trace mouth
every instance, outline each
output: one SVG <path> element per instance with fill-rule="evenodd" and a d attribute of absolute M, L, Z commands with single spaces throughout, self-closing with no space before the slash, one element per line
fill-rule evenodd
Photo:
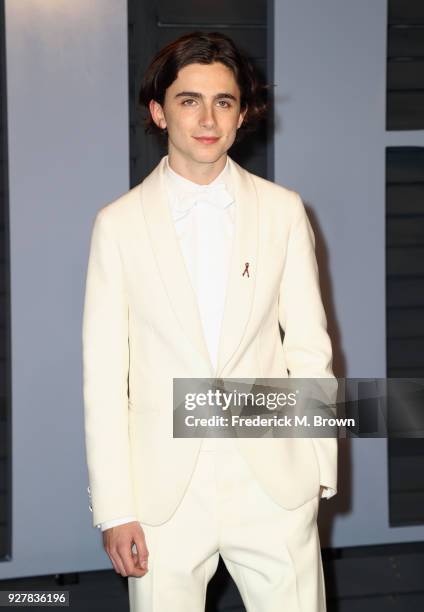
<path fill-rule="evenodd" d="M 194 137 L 197 141 L 203 144 L 212 144 L 216 143 L 219 139 L 218 137 Z"/>

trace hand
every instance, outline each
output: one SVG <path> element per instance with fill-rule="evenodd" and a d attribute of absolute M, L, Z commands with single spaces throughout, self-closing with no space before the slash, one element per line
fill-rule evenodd
<path fill-rule="evenodd" d="M 149 553 L 146 544 L 143 529 L 137 520 L 103 530 L 103 544 L 106 551 L 112 562 L 114 568 L 117 573 L 123 576 L 142 577 L 148 572 L 148 557 Z M 133 544 L 135 544 L 137 552 L 132 551 Z"/>

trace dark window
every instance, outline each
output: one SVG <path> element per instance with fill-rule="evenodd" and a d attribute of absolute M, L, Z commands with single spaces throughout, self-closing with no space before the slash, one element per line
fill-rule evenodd
<path fill-rule="evenodd" d="M 387 377 L 424 378 L 424 147 L 393 147 L 386 150 L 386 274 L 387 334 Z M 422 438 L 412 439 L 389 439 L 389 486 L 390 496 L 389 505 L 390 525 L 395 526 L 424 523 L 424 442 Z M 401 411 L 402 406 L 397 403 L 388 407 L 392 411 Z"/>
<path fill-rule="evenodd" d="M 420 0 L 388 0 L 388 46 L 387 69 L 387 130 L 393 130 L 424 129 L 424 3 Z"/>

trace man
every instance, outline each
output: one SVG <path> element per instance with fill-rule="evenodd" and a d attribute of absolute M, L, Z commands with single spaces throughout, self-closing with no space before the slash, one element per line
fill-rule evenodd
<path fill-rule="evenodd" d="M 332 355 L 320 293 L 313 234 L 299 194 L 248 173 L 226 155 L 241 129 L 252 127 L 264 111 L 258 82 L 250 64 L 229 38 L 219 34 L 192 33 L 165 47 L 153 60 L 143 80 L 140 99 L 150 112 L 150 126 L 168 137 L 168 154 L 143 182 L 98 212 L 93 229 L 87 277 L 83 329 L 84 388 L 86 443 L 94 525 L 102 527 L 104 544 L 116 572 L 129 578 L 130 611 L 197 612 L 204 611 L 206 588 L 221 556 L 236 583 L 248 612 L 299 611 L 325 611 L 325 592 L 316 520 L 320 496 L 330 497 L 336 493 L 336 439 L 311 438 L 179 439 L 172 436 L 172 378 L 261 377 L 332 378 Z M 286 332 L 282 345 L 278 324 Z"/>

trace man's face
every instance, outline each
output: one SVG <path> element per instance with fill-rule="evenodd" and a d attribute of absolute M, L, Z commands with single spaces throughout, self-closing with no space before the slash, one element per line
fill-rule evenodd
<path fill-rule="evenodd" d="M 240 113 L 240 92 L 232 70 L 221 63 L 217 62 L 211 64 L 190 64 L 179 71 L 177 78 L 166 91 L 163 106 L 152 100 L 150 104 L 150 110 L 154 121 L 161 128 L 167 128 L 169 154 L 177 163 L 190 164 L 207 164 L 214 163 L 222 157 L 234 142 L 237 129 L 242 123 L 246 110 Z"/>

